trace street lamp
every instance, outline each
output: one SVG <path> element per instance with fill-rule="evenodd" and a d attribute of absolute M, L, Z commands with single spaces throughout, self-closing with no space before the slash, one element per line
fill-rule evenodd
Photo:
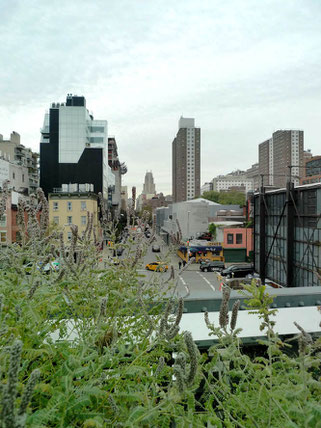
<path fill-rule="evenodd" d="M 189 241 L 190 235 L 190 211 L 188 211 L 187 214 L 187 238 Z"/>

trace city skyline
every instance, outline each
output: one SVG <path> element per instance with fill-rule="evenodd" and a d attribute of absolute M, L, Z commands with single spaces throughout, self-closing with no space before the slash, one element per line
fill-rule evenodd
<path fill-rule="evenodd" d="M 128 173 L 124 178 L 124 185 L 137 187 L 138 195 L 142 189 L 141 174 L 147 169 L 152 170 L 159 191 L 165 194 L 171 193 L 171 138 L 176 132 L 179 116 L 194 117 L 202 131 L 201 184 L 220 174 L 225 174 L 235 169 L 247 169 L 258 160 L 258 145 L 278 129 L 303 129 L 305 137 L 305 149 L 311 149 L 314 155 L 320 154 L 319 120 L 321 80 L 319 73 L 321 62 L 321 33 L 319 28 L 321 5 L 313 1 L 282 3 L 273 0 L 257 7 L 257 2 L 248 0 L 243 2 L 232 1 L 226 4 L 216 1 L 204 1 L 200 6 L 191 1 L 178 1 L 173 5 L 168 1 L 145 4 L 143 9 L 138 1 L 106 4 L 101 1 L 90 4 L 80 1 L 71 1 L 57 8 L 53 2 L 3 3 L 0 53 L 4 66 L 0 72 L 0 133 L 7 139 L 13 130 L 21 134 L 21 143 L 39 152 L 40 134 L 44 112 L 53 100 L 63 99 L 66 93 L 85 96 L 96 117 L 104 117 L 109 123 L 109 135 L 116 135 L 120 157 L 128 165 Z"/>

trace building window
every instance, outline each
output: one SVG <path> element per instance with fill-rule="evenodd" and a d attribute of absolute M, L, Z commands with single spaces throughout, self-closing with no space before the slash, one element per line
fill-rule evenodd
<path fill-rule="evenodd" d="M 70 225 L 72 224 L 72 216 L 67 216 L 67 224 Z"/>
<path fill-rule="evenodd" d="M 67 210 L 70 211 L 72 210 L 72 202 L 71 201 L 67 201 Z"/>
<path fill-rule="evenodd" d="M 24 182 L 25 177 L 23 173 L 22 176 L 22 182 Z"/>
<path fill-rule="evenodd" d="M 229 244 L 233 244 L 234 242 L 234 235 L 232 234 L 227 234 L 227 243 Z"/>
<path fill-rule="evenodd" d="M 81 225 L 86 225 L 86 223 L 87 217 L 85 216 L 81 216 Z"/>
<path fill-rule="evenodd" d="M 57 211 L 58 209 L 58 202 L 53 202 L 53 211 Z"/>
<path fill-rule="evenodd" d="M 87 209 L 86 206 L 86 201 L 81 201 L 81 211 L 85 211 Z"/>
<path fill-rule="evenodd" d="M 54 216 L 53 219 L 54 224 L 58 225 L 59 223 L 59 216 Z"/>
<path fill-rule="evenodd" d="M 7 242 L 7 232 L 5 231 L 0 231 L 0 244 L 3 245 L 1 244 L 6 244 Z"/>
<path fill-rule="evenodd" d="M 236 234 L 236 244 L 242 244 L 242 234 Z"/>
<path fill-rule="evenodd" d="M 68 241 L 70 241 L 72 236 L 72 232 L 67 232 L 67 237 Z"/>
<path fill-rule="evenodd" d="M 7 223 L 6 218 L 6 214 L 3 214 L 0 218 L 0 226 L 2 227 L 6 227 Z"/>
<path fill-rule="evenodd" d="M 14 171 L 12 175 L 13 179 L 15 179 L 15 173 Z"/>

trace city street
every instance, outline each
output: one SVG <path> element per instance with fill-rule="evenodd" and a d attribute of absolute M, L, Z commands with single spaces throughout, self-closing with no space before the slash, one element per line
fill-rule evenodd
<path fill-rule="evenodd" d="M 175 272 L 175 280 L 170 282 L 171 286 L 175 282 L 175 294 L 180 297 L 197 298 L 208 297 L 209 293 L 219 292 L 220 280 L 215 272 L 201 272 L 199 268 L 199 264 L 192 264 L 188 266 L 186 270 L 180 271 L 178 263 L 180 259 L 174 254 L 169 254 L 169 247 L 162 243 L 162 242 L 158 237 L 157 242 L 161 249 L 159 253 L 152 252 L 152 245 L 148 247 L 146 254 L 143 258 L 143 262 L 137 270 L 144 280 L 152 286 L 158 284 L 158 286 L 164 285 L 164 289 L 169 286 L 165 283 L 170 277 L 170 266 L 173 265 Z M 157 272 L 149 271 L 145 269 L 146 264 L 157 261 L 161 261 L 167 264 L 169 268 L 167 272 Z M 168 294 L 173 293 L 172 289 L 169 289 Z"/>

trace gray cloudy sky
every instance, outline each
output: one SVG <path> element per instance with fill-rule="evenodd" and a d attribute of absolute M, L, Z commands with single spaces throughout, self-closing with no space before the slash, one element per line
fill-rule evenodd
<path fill-rule="evenodd" d="M 305 130 L 305 148 L 310 148 L 314 154 L 321 154 L 320 121 L 321 109 L 321 0 L 105 0 L 9 0 L 0 0 L 1 25 L 0 30 L 0 133 L 8 138 L 12 129 L 20 133 L 24 145 L 39 151 L 40 129 L 45 111 L 52 102 L 64 102 L 67 93 L 86 96 L 88 109 L 93 111 L 95 119 L 108 119 L 109 134 L 116 136 L 121 160 L 127 163 L 128 171 L 123 184 L 136 185 L 140 192 L 146 170 L 153 170 L 157 191 L 171 193 L 171 143 L 177 131 L 179 116 L 194 117 L 202 132 L 202 183 L 221 173 L 226 173 L 236 168 L 245 169 L 257 160 L 257 145 L 271 135 L 273 131 L 282 128 L 297 128 Z"/>

